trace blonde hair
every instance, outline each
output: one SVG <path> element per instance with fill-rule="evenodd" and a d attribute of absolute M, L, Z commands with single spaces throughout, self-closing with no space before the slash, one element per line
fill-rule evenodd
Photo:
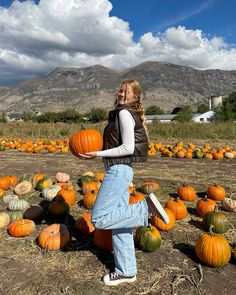
<path fill-rule="evenodd" d="M 126 95 L 127 93 L 127 86 L 131 87 L 132 90 L 136 99 L 136 101 L 132 103 L 132 105 L 139 114 L 141 119 L 141 121 L 146 132 L 147 136 L 148 136 L 147 128 L 146 124 L 145 111 L 144 107 L 142 103 L 141 92 L 141 88 L 140 84 L 137 80 L 131 79 L 133 80 L 126 80 L 121 83 L 120 87 L 125 84 L 126 86 Z M 118 94 L 116 94 L 115 107 L 116 108 L 120 107 L 119 106 L 117 102 L 117 98 Z"/>

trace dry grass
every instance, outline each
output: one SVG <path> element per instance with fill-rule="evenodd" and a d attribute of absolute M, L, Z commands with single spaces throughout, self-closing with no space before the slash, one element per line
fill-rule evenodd
<path fill-rule="evenodd" d="M 136 249 L 138 272 L 137 283 L 109 288 L 101 283 L 101 277 L 114 266 L 113 256 L 96 248 L 91 237 L 87 237 L 76 231 L 74 227 L 75 220 L 86 210 L 77 204 L 71 207 L 70 216 L 61 220 L 51 220 L 46 218 L 41 224 L 37 224 L 36 229 L 32 235 L 24 238 L 14 238 L 9 236 L 6 229 L 0 229 L 0 255 L 1 259 L 0 276 L 0 294 L 45 295 L 52 295 L 65 294 L 69 295 L 86 294 L 153 294 L 180 295 L 199 294 L 203 295 L 224 294 L 230 295 L 235 293 L 236 281 L 235 266 L 236 262 L 233 258 L 225 267 L 214 269 L 200 264 L 194 253 L 195 240 L 204 232 L 200 218 L 196 214 L 195 207 L 196 202 L 187 204 L 189 215 L 183 220 L 177 222 L 173 230 L 169 232 L 161 232 L 162 242 L 161 248 L 153 253 L 145 253 Z M 203 159 L 176 159 L 162 158 L 158 155 L 149 158 L 148 163 L 135 165 L 135 173 L 134 184 L 138 186 L 145 180 L 155 180 L 161 184 L 157 196 L 163 205 L 170 196 L 176 193 L 179 184 L 184 182 L 194 185 L 199 195 L 205 191 L 208 185 L 216 182 L 225 186 L 228 193 L 236 190 L 235 175 L 235 160 L 208 161 Z M 12 149 L 0 155 L 3 174 L 14 174 L 21 176 L 26 173 L 29 177 L 38 170 L 53 178 L 58 171 L 64 171 L 70 174 L 75 187 L 78 192 L 77 202 L 81 200 L 82 196 L 79 192 L 76 183 L 78 176 L 88 170 L 97 171 L 103 168 L 101 161 L 97 159 L 92 162 L 78 160 L 70 154 L 42 154 L 34 155 L 18 153 Z M 43 251 L 37 244 L 36 238 L 43 227 L 52 222 L 64 222 L 71 231 L 72 239 L 67 248 L 60 251 Z M 226 212 L 230 223 L 229 231 L 224 235 L 229 241 L 231 246 L 236 240 L 236 213 Z M 38 204 L 42 202 L 39 192 L 26 196 L 31 204 Z M 0 200 L 0 211 L 6 211 L 6 204 Z"/>

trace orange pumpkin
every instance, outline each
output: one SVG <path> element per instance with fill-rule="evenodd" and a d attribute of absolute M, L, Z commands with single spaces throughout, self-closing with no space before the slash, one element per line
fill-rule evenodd
<path fill-rule="evenodd" d="M 0 189 L 0 198 L 2 198 L 4 196 L 5 192 L 6 191 L 1 188 Z"/>
<path fill-rule="evenodd" d="M 186 201 L 192 201 L 196 199 L 196 192 L 195 190 L 192 186 L 188 185 L 184 185 L 186 184 L 179 186 L 178 191 L 179 192 L 177 192 L 180 199 Z"/>
<path fill-rule="evenodd" d="M 104 176 L 104 172 L 100 171 L 96 173 L 94 177 L 94 180 L 97 182 L 102 182 L 104 178 L 105 174 Z"/>
<path fill-rule="evenodd" d="M 11 184 L 11 186 L 16 186 L 18 182 L 18 177 L 15 175 L 11 175 L 7 176 L 9 177 Z"/>
<path fill-rule="evenodd" d="M 160 186 L 161 185 L 153 181 L 146 181 L 148 182 L 143 182 L 141 185 L 141 191 L 145 194 L 155 193 L 157 190 L 158 192 L 158 190 Z"/>
<path fill-rule="evenodd" d="M 166 202 L 165 207 L 169 209 L 174 213 L 176 220 L 180 220 L 186 217 L 187 213 L 187 209 L 183 201 L 178 198 L 180 197 L 175 197 L 177 198 L 171 198 Z"/>
<path fill-rule="evenodd" d="M 165 212 L 166 212 L 169 218 L 170 222 L 167 224 L 158 216 L 152 216 L 151 219 L 151 224 L 155 226 L 158 229 L 164 231 L 169 231 L 174 227 L 176 219 L 174 214 L 170 209 L 166 208 L 165 207 Z"/>
<path fill-rule="evenodd" d="M 93 181 L 88 181 L 90 182 L 83 182 L 81 188 L 81 190 L 84 195 L 89 192 L 92 191 L 98 191 L 98 186 L 97 182 Z"/>
<path fill-rule="evenodd" d="M 226 194 L 224 187 L 214 184 L 216 185 L 212 185 L 207 188 L 207 197 L 213 200 L 219 201 L 225 198 Z"/>
<path fill-rule="evenodd" d="M 7 189 L 11 186 L 11 182 L 9 177 L 5 176 L 6 177 L 0 177 L 0 188 L 4 190 L 9 190 Z"/>
<path fill-rule="evenodd" d="M 90 190 L 92 191 L 88 191 L 85 195 L 83 199 L 83 204 L 86 209 L 91 210 L 93 209 L 97 196 L 97 190 Z"/>
<path fill-rule="evenodd" d="M 13 236 L 14 237 L 22 237 L 30 235 L 34 230 L 35 229 L 35 225 L 34 221 L 27 219 L 18 219 L 20 220 L 16 220 L 9 225 L 8 227 L 8 231 L 9 235 Z"/>
<path fill-rule="evenodd" d="M 76 156 L 78 156 L 79 152 L 81 154 L 83 154 L 87 152 L 98 151 L 102 150 L 103 143 L 103 139 L 101 133 L 96 130 L 90 129 L 86 129 L 88 130 L 80 130 L 73 133 L 69 141 L 69 147 L 72 153 Z"/>
<path fill-rule="evenodd" d="M 57 194 L 56 199 L 63 200 L 70 206 L 74 205 L 74 204 L 76 200 L 76 192 L 74 190 L 70 189 L 61 189 Z"/>
<path fill-rule="evenodd" d="M 46 175 L 42 173 L 36 173 L 35 175 L 34 173 L 33 180 L 33 185 L 36 185 L 37 182 L 42 179 L 46 177 Z"/>
<path fill-rule="evenodd" d="M 112 230 L 108 230 L 96 229 L 94 233 L 94 237 L 93 239 L 96 246 L 101 249 L 107 251 L 112 251 L 113 248 L 112 243 Z"/>
<path fill-rule="evenodd" d="M 201 199 L 197 201 L 196 207 L 197 213 L 200 214 L 198 215 L 202 217 L 207 213 L 213 211 L 214 211 L 214 210 L 216 206 L 217 205 L 215 201 L 207 198 L 207 196 L 205 196 L 204 199 Z"/>
<path fill-rule="evenodd" d="M 94 232 L 95 228 L 92 223 L 91 220 L 91 214 L 89 213 L 84 213 L 82 216 L 77 219 L 75 224 L 75 228 L 80 231 L 87 235 L 92 234 L 90 233 Z"/>
<path fill-rule="evenodd" d="M 55 200 L 48 206 L 48 210 L 49 216 L 50 216 L 54 218 L 59 218 L 63 217 L 69 213 L 70 209 L 69 205 L 63 200 Z"/>
<path fill-rule="evenodd" d="M 143 194 L 134 190 L 133 190 L 131 194 L 130 192 L 129 203 L 130 204 L 134 204 L 138 202 L 143 201 L 145 199 Z"/>
<path fill-rule="evenodd" d="M 37 239 L 37 241 L 40 247 L 47 250 L 58 250 L 64 247 L 69 243 L 70 239 L 70 234 L 68 229 L 66 225 L 62 224 L 53 224 L 49 226 L 48 226 L 41 231 Z"/>
<path fill-rule="evenodd" d="M 206 234 L 206 233 L 201 236 L 196 242 L 195 246 L 195 250 L 196 254 L 200 261 L 209 266 L 215 267 L 219 267 L 224 265 L 227 264 L 230 259 L 231 255 L 231 251 L 230 246 L 228 242 L 224 236 L 220 234 L 213 234 L 210 229 L 210 235 Z"/>

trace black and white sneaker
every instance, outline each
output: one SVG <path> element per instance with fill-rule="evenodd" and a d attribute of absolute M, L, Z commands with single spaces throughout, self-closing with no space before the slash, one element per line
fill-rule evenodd
<path fill-rule="evenodd" d="M 146 200 L 148 206 L 148 210 L 150 215 L 156 215 L 161 217 L 166 224 L 169 224 L 170 221 L 168 216 L 164 209 L 154 194 L 155 193 L 150 193 Z"/>
<path fill-rule="evenodd" d="M 119 274 L 115 272 L 111 272 L 113 273 L 107 274 L 103 277 L 103 283 L 106 285 L 111 286 L 115 286 L 122 283 L 131 283 L 136 281 L 136 276 L 131 276 L 133 277 L 119 275 Z"/>

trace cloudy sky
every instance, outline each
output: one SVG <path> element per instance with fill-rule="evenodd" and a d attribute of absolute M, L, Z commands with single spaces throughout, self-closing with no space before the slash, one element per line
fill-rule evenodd
<path fill-rule="evenodd" d="M 100 64 L 108 67 L 122 70 L 150 60 L 166 62 L 193 67 L 199 69 L 213 69 L 236 70 L 236 25 L 235 18 L 236 0 L 105 0 L 22 0 L 18 1 L 0 0 L 0 85 L 7 85 L 16 83 L 46 74 L 57 67 L 86 67 L 96 64 Z"/>

